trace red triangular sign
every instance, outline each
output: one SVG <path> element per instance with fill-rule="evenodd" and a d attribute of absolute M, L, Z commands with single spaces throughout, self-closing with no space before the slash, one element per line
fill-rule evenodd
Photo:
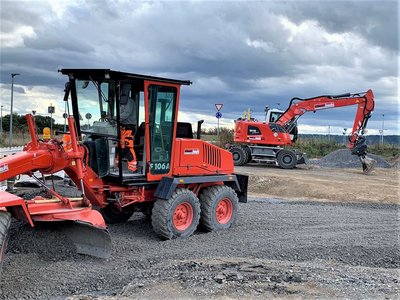
<path fill-rule="evenodd" d="M 219 111 L 222 109 L 223 105 L 224 104 L 215 104 L 215 106 L 218 112 Z"/>

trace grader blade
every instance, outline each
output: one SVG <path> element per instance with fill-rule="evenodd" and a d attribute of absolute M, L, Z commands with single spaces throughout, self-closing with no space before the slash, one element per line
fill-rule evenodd
<path fill-rule="evenodd" d="M 366 156 L 361 156 L 359 157 L 362 164 L 363 172 L 364 174 L 368 174 L 374 169 L 376 164 L 376 160 L 373 159 Z"/>
<path fill-rule="evenodd" d="M 64 227 L 63 230 L 71 240 L 74 244 L 78 253 L 92 256 L 102 258 L 109 258 L 111 255 L 111 239 L 108 230 L 90 225 L 90 224 L 77 221 L 70 224 Z"/>

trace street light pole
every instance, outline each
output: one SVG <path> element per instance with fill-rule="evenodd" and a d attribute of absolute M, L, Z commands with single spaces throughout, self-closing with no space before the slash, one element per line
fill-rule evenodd
<path fill-rule="evenodd" d="M 0 120 L 0 132 L 1 138 L 3 133 L 3 129 L 2 125 L 3 127 L 2 121 L 3 123 L 2 115 L 3 105 L 1 105 L 0 110 L 0 117 L 1 115 Z"/>
<path fill-rule="evenodd" d="M 21 74 L 16 73 L 12 73 L 11 75 L 12 79 L 11 94 L 11 99 L 10 116 L 10 126 L 9 143 L 10 148 L 12 145 L 12 130 L 13 112 L 13 93 L 14 77 Z"/>
<path fill-rule="evenodd" d="M 384 114 L 382 114 L 382 146 L 384 143 Z"/>

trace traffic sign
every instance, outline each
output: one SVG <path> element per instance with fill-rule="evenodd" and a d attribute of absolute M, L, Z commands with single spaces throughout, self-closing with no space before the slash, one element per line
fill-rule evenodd
<path fill-rule="evenodd" d="M 223 105 L 224 104 L 215 104 L 215 106 L 218 112 L 222 109 Z"/>
<path fill-rule="evenodd" d="M 217 119 L 220 119 L 222 117 L 222 113 L 218 111 L 215 115 Z"/>

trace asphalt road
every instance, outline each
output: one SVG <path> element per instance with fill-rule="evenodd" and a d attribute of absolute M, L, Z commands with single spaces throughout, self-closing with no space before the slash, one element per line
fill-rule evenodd
<path fill-rule="evenodd" d="M 384 204 L 351 204 L 289 201 L 253 198 L 246 204 L 240 204 L 237 224 L 228 231 L 212 233 L 198 232 L 187 240 L 160 241 L 152 231 L 151 222 L 138 212 L 128 223 L 109 226 L 113 241 L 113 258 L 103 260 L 76 254 L 58 227 L 48 226 L 32 229 L 19 223 L 13 223 L 8 251 L 0 281 L 0 299 L 36 299 L 93 298 L 119 299 L 124 298 L 211 298 L 232 297 L 263 298 L 267 297 L 282 298 L 310 297 L 325 298 L 339 297 L 360 298 L 396 298 L 399 294 L 400 249 L 399 244 L 399 206 Z"/>

